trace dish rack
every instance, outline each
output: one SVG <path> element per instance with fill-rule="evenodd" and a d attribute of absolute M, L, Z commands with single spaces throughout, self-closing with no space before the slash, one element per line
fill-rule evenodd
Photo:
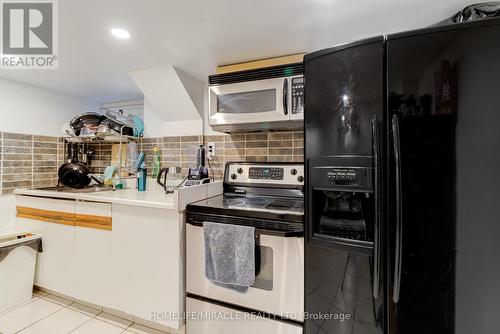
<path fill-rule="evenodd" d="M 72 136 L 62 136 L 62 139 L 65 141 L 64 144 L 69 143 L 81 143 L 85 144 L 92 143 L 114 143 L 119 144 L 119 163 L 118 167 L 120 171 L 126 166 L 123 166 L 123 154 L 122 145 L 127 144 L 131 142 L 138 142 L 142 137 L 141 135 L 135 136 L 129 136 L 123 134 L 123 129 L 129 126 L 125 125 L 121 127 L 120 134 L 114 135 L 98 134 L 94 134 L 87 136 L 80 136 L 76 137 Z M 63 155 L 65 158 L 67 156 L 66 145 L 63 145 L 64 148 Z"/>

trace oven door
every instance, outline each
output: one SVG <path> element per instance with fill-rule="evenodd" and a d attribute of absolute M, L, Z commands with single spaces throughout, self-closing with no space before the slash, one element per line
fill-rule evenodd
<path fill-rule="evenodd" d="M 214 86 L 209 87 L 209 104 L 210 118 L 209 122 L 211 126 L 219 126 L 239 124 L 246 124 L 267 122 L 288 121 L 290 117 L 291 110 L 289 104 L 290 98 L 289 94 L 290 88 L 290 84 L 288 78 L 278 78 Z"/>
<path fill-rule="evenodd" d="M 229 308 L 220 304 L 195 298 L 188 297 L 186 301 L 186 307 L 189 313 L 186 323 L 186 333 L 191 334 L 203 333 L 204 334 L 254 334 L 256 333 L 303 334 L 303 327 L 299 324 L 271 319 L 246 312 Z"/>
<path fill-rule="evenodd" d="M 302 322 L 304 317 L 304 237 L 286 237 L 256 233 L 256 259 L 257 267 L 255 284 L 243 294 L 214 284 L 205 277 L 205 260 L 203 227 L 189 223 L 186 226 L 186 256 L 187 260 L 186 271 L 186 289 L 188 294 L 238 306 L 242 308 L 266 312 L 285 318 Z"/>

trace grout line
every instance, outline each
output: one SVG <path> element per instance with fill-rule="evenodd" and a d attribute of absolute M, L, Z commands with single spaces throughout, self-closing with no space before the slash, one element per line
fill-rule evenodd
<path fill-rule="evenodd" d="M 63 307 L 57 310 L 58 311 L 53 312 L 42 318 L 21 329 L 14 333 L 19 333 L 28 328 L 34 325 L 51 316 L 67 307 L 67 306 L 56 303 L 53 302 L 42 297 L 38 297 L 48 302 L 55 304 L 59 306 L 61 306 Z M 28 304 L 27 302 L 25 305 Z M 31 303 L 33 301 L 32 299 Z"/>
<path fill-rule="evenodd" d="M 3 142 L 4 132 L 1 132 L 0 143 L 0 150 L 1 148 L 0 157 L 0 195 L 4 194 L 3 193 L 3 171 L 4 173 L 3 164 L 3 157 L 4 151 Z"/>
<path fill-rule="evenodd" d="M 40 297 L 35 295 L 35 297 L 32 297 L 32 299 L 19 305 L 13 307 L 2 312 L 0 312 L 0 318 L 9 313 L 13 311 L 34 301 L 35 300 L 39 299 Z"/>
<path fill-rule="evenodd" d="M 32 147 L 31 164 L 31 188 L 35 187 L 34 186 L 34 136 L 32 136 Z"/>
<path fill-rule="evenodd" d="M 270 162 L 271 158 L 270 160 L 270 133 L 268 130 L 267 135 L 267 155 L 266 162 Z"/>

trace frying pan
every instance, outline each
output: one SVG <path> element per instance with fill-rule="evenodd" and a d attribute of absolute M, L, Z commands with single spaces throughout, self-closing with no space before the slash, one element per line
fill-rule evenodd
<path fill-rule="evenodd" d="M 94 112 L 86 112 L 78 115 L 74 118 L 73 118 L 70 123 L 71 129 L 72 127 L 74 131 L 76 136 L 79 136 L 80 134 L 81 129 L 85 127 L 96 127 L 100 124 L 104 117 L 104 115 Z"/>
<path fill-rule="evenodd" d="M 58 173 L 59 182 L 68 187 L 79 189 L 83 188 L 89 185 L 92 179 L 96 180 L 99 184 L 103 184 L 99 180 L 94 177 L 89 175 L 90 171 L 87 166 L 79 162 L 78 157 L 77 144 L 68 144 L 68 157 L 71 156 L 68 163 L 64 164 L 59 168 Z"/>
<path fill-rule="evenodd" d="M 102 120 L 100 124 L 105 125 L 119 134 L 122 133 L 123 135 L 130 136 L 134 136 L 134 133 L 133 128 L 128 125 L 117 120 L 104 115 Z M 122 126 L 123 128 L 123 132 L 121 132 Z"/>

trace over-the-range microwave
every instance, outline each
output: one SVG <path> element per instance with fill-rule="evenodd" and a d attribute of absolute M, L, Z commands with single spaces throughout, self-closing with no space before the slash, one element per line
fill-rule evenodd
<path fill-rule="evenodd" d="M 298 129 L 303 127 L 304 101 L 304 80 L 302 63 L 291 66 L 279 66 L 274 68 L 253 70 L 235 73 L 214 75 L 209 77 L 209 124 L 217 131 L 229 132 L 284 129 Z"/>

